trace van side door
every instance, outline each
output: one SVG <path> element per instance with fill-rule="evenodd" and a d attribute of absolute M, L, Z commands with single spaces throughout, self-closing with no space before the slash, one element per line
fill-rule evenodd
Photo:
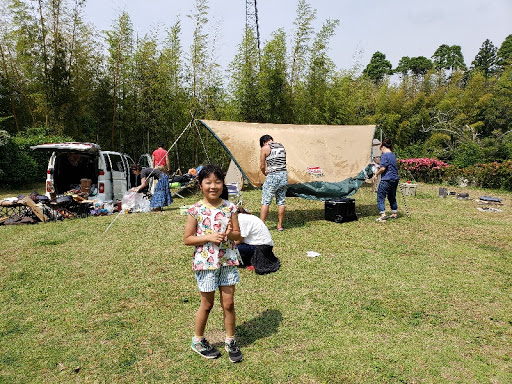
<path fill-rule="evenodd" d="M 136 184 L 135 180 L 136 180 L 135 176 L 131 171 L 130 167 L 134 164 L 135 164 L 134 160 L 128 155 L 127 154 L 123 154 L 123 158 L 127 172 L 126 176 L 127 180 L 127 188 L 129 189 L 138 185 Z"/>
<path fill-rule="evenodd" d="M 112 187 L 113 195 L 112 197 L 114 201 L 118 199 L 122 199 L 124 193 L 128 190 L 127 175 L 128 170 L 126 168 L 125 163 L 120 153 L 108 152 L 112 169 L 111 173 L 112 179 Z"/>

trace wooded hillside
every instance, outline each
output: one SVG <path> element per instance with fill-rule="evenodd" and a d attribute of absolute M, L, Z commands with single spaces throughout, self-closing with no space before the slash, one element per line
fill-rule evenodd
<path fill-rule="evenodd" d="M 250 28 L 246 30 L 228 68 L 222 68 L 213 60 L 216 47 L 215 37 L 210 34 L 209 7 L 215 5 L 205 0 L 195 0 L 194 9 L 186 16 L 195 22 L 191 46 L 183 47 L 180 19 L 168 27 L 164 40 L 153 36 L 135 37 L 129 13 L 121 13 L 109 30 L 101 32 L 84 22 L 83 13 L 86 0 L 37 1 L 19 0 L 2 0 L 0 43 L 0 128 L 11 136 L 20 135 L 35 127 L 44 128 L 46 134 L 72 137 L 76 140 L 96 142 L 106 149 L 123 151 L 135 155 L 152 150 L 161 139 L 169 146 L 192 118 L 200 118 L 254 122 L 310 124 L 379 124 L 384 135 L 394 140 L 401 157 L 435 157 L 461 166 L 512 158 L 512 34 L 497 45 L 486 39 L 468 68 L 460 46 L 443 44 L 434 52 L 426 52 L 421 57 L 403 57 L 399 63 L 390 63 L 383 52 L 375 52 L 370 62 L 349 69 L 336 67 L 328 54 L 330 41 L 339 26 L 339 20 L 326 20 L 318 32 L 311 27 L 317 13 L 305 0 L 298 1 L 294 31 L 276 30 L 259 51 L 256 36 Z M 192 130 L 179 151 L 180 163 L 193 165 L 201 161 L 201 144 L 191 137 L 198 134 Z"/>

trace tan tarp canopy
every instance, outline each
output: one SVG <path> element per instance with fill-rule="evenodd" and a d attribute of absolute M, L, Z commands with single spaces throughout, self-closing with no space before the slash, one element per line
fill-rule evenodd
<path fill-rule="evenodd" d="M 252 123 L 206 120 L 200 120 L 221 142 L 229 152 L 250 183 L 255 186 L 261 186 L 266 177 L 260 172 L 259 161 L 260 151 L 259 138 L 266 134 L 272 136 L 274 141 L 282 143 L 286 149 L 288 176 L 289 184 L 316 182 L 339 182 L 357 175 L 371 162 L 372 141 L 376 125 L 341 126 L 337 125 L 300 125 Z"/>

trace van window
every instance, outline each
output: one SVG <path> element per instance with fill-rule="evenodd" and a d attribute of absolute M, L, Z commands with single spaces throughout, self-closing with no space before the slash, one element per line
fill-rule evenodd
<path fill-rule="evenodd" d="M 123 161 L 120 155 L 110 153 L 112 154 L 109 154 L 113 171 L 118 171 L 123 172 L 125 171 L 123 163 Z"/>
<path fill-rule="evenodd" d="M 104 161 L 106 168 L 105 172 L 106 171 L 109 172 L 111 171 L 111 167 L 109 159 L 107 155 L 108 154 L 103 154 Z"/>
<path fill-rule="evenodd" d="M 142 168 L 147 168 L 151 167 L 151 165 L 149 161 L 150 160 L 149 156 L 146 155 L 145 157 L 143 154 L 139 160 L 139 166 L 140 164 Z"/>

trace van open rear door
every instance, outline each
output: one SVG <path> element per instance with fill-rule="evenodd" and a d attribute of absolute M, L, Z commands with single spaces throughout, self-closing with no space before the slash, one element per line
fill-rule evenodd
<path fill-rule="evenodd" d="M 89 143 L 65 142 L 63 143 L 50 143 L 31 146 L 32 150 L 53 152 L 49 158 L 46 179 L 46 195 L 51 198 L 56 194 L 62 194 L 80 184 L 81 178 L 91 179 L 93 183 L 97 183 L 97 157 L 100 151 L 100 147 L 97 144 Z"/>

